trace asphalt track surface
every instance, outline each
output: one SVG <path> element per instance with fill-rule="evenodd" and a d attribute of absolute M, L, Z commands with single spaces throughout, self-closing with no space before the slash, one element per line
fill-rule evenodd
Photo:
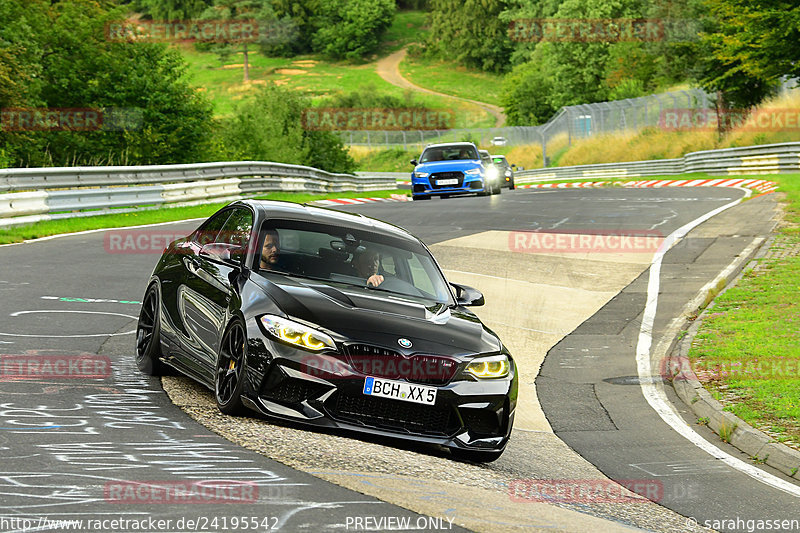
<path fill-rule="evenodd" d="M 102 379 L 23 380 L 5 376 L 0 383 L 0 448 L 4 462 L 0 480 L 0 518 L 57 518 L 142 519 L 152 517 L 173 520 L 168 530 L 187 531 L 201 528 L 179 528 L 178 519 L 222 520 L 243 517 L 290 531 L 344 529 L 356 517 L 408 517 L 413 525 L 424 516 L 332 484 L 235 446 L 190 419 L 166 399 L 157 380 L 139 375 L 133 364 L 133 330 L 144 288 L 157 255 L 109 253 L 103 231 L 0 248 L 0 354 L 56 357 L 95 353 L 109 358 L 111 373 Z M 658 503 L 702 523 L 706 520 L 799 519 L 798 499 L 726 467 L 669 429 L 646 403 L 636 382 L 635 339 L 644 306 L 646 272 L 548 353 L 536 383 L 539 399 L 555 434 L 612 479 L 658 479 L 664 487 Z M 743 195 L 732 189 L 612 189 L 602 190 L 511 191 L 489 198 L 464 197 L 405 204 L 362 205 L 345 208 L 404 226 L 429 244 L 492 230 L 516 231 L 554 228 L 581 231 L 591 228 L 643 230 L 656 228 L 666 234 L 705 213 Z M 757 236 L 770 231 L 761 213 L 769 205 L 759 197 L 713 219 L 666 255 L 656 336 L 702 285 L 720 271 Z M 192 505 L 170 503 L 118 504 L 108 498 L 121 482 L 186 481 L 211 479 L 238 480 L 256 488 L 254 502 Z M 511 447 L 498 463 L 502 468 L 516 458 L 524 465 L 524 446 Z M 197 222 L 168 225 L 177 233 L 193 230 Z M 526 443 L 526 435 L 516 432 L 511 442 Z M 744 527 L 719 527 L 731 531 L 748 530 Z M 0 531 L 14 531 L 0 522 Z"/>

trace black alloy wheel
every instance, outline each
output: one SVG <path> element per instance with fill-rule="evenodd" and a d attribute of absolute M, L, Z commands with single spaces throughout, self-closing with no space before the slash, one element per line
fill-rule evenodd
<path fill-rule="evenodd" d="M 223 338 L 217 360 L 215 380 L 215 395 L 217 406 L 222 413 L 229 415 L 238 415 L 244 410 L 241 398 L 244 378 L 247 340 L 244 325 L 237 319 L 230 325 Z"/>
<path fill-rule="evenodd" d="M 164 365 L 160 360 L 161 355 L 160 338 L 160 302 L 158 286 L 153 283 L 148 289 L 142 304 L 136 332 L 136 364 L 139 370 L 148 375 L 158 376 L 164 373 Z"/>

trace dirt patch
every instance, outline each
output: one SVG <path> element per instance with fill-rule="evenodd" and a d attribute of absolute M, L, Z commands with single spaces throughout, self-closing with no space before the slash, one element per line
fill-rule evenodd
<path fill-rule="evenodd" d="M 306 68 L 311 67 L 313 67 L 318 64 L 318 61 L 314 60 L 297 60 L 292 63 L 292 65 Z"/>
<path fill-rule="evenodd" d="M 274 71 L 276 74 L 293 75 L 297 75 L 304 74 L 308 73 L 304 70 L 298 69 L 293 69 L 281 68 L 283 69 L 278 69 Z"/>
<path fill-rule="evenodd" d="M 224 65 L 220 68 L 225 69 L 236 69 L 243 68 L 244 66 L 244 64 L 227 64 L 229 65 Z"/>
<path fill-rule="evenodd" d="M 287 85 L 290 80 L 286 78 L 284 78 L 282 79 L 274 80 L 273 83 L 278 86 Z"/>

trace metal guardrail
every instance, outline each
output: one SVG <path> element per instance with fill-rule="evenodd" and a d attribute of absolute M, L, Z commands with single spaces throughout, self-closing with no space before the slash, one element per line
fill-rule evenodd
<path fill-rule="evenodd" d="M 676 175 L 701 172 L 716 176 L 729 176 L 794 172 L 800 172 L 800 142 L 786 143 L 702 151 L 690 153 L 681 158 L 675 159 L 596 164 L 564 167 L 555 167 L 520 171 L 515 174 L 515 182 L 526 183 L 537 181 L 568 179 L 638 177 L 669 175 Z"/>
<path fill-rule="evenodd" d="M 242 162 L 223 162 L 171 165 L 92 167 L 29 168 L 11 169 L 0 169 L 0 192 L 62 188 L 91 187 L 172 183 L 223 178 L 259 176 L 280 179 L 288 177 L 307 179 L 305 190 L 338 192 L 325 187 L 332 186 L 339 182 L 353 184 L 355 179 L 354 175 L 332 173 L 306 166 L 267 162 L 244 161 Z"/>
<path fill-rule="evenodd" d="M 267 192 L 285 191 L 298 192 L 363 192 L 396 188 L 396 180 L 388 176 L 336 174 L 305 166 L 265 162 L 223 162 L 197 164 L 130 167 L 84 167 L 0 169 L 0 226 L 25 224 L 45 220 L 131 211 L 133 206 L 160 206 L 168 204 L 189 205 L 211 201 L 226 201 Z"/>

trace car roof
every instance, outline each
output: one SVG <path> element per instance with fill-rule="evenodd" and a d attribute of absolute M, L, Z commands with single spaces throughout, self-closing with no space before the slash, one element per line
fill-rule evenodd
<path fill-rule="evenodd" d="M 490 155 L 490 157 L 495 158 L 501 158 L 505 160 L 507 158 L 504 155 L 500 154 L 496 155 Z"/>
<path fill-rule="evenodd" d="M 285 201 L 269 200 L 252 200 L 248 199 L 235 202 L 230 205 L 248 205 L 258 213 L 259 223 L 265 219 L 282 219 L 297 220 L 350 228 L 408 240 L 415 242 L 420 241 L 406 230 L 398 226 L 359 214 L 349 213 L 332 209 Z"/>

